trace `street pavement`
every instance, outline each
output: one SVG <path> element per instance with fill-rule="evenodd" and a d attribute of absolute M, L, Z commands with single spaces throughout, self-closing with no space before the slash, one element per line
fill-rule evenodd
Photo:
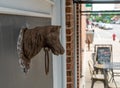
<path fill-rule="evenodd" d="M 86 49 L 85 53 L 84 62 L 82 63 L 87 63 L 83 65 L 84 69 L 84 71 L 83 75 L 85 73 L 84 77 L 81 79 L 81 81 L 83 85 L 81 88 L 91 88 L 91 77 L 90 72 L 88 66 L 88 60 L 92 58 L 92 54 L 94 51 L 94 45 L 97 44 L 112 44 L 112 47 L 113 51 L 112 52 L 113 56 L 112 60 L 113 58 L 113 62 L 120 62 L 120 43 L 119 39 L 116 38 L 115 42 L 114 40 L 113 42 L 112 38 L 106 38 L 94 37 L 94 41 L 93 42 L 90 46 L 90 51 L 88 51 L 87 43 L 86 45 Z M 95 81 L 94 88 L 104 88 L 104 86 L 102 82 L 98 81 L 96 83 Z M 115 77 L 116 82 L 118 87 L 116 88 L 120 88 L 120 77 Z M 97 33 L 96 29 L 94 34 L 94 36 L 98 36 Z M 115 88 L 117 87 L 113 87 L 111 88 Z M 98 30 L 100 30 L 99 28 Z"/>

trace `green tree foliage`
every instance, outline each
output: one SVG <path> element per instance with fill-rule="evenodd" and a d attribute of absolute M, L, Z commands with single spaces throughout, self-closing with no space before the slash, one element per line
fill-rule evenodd
<path fill-rule="evenodd" d="M 108 14 L 104 12 L 104 13 L 101 14 L 95 13 L 89 17 L 92 18 L 93 21 L 100 22 L 100 21 L 106 23 L 110 23 L 111 22 L 111 18 L 116 15 L 114 15 L 115 13 L 113 15 L 113 12 L 112 12 Z M 116 13 L 116 14 L 117 14 L 118 13 Z"/>

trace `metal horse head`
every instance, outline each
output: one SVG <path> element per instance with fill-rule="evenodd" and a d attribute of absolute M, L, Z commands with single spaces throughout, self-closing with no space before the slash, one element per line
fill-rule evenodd
<path fill-rule="evenodd" d="M 24 28 L 20 30 L 20 34 L 19 35 L 17 44 L 17 48 L 19 59 L 20 62 L 19 62 L 22 67 L 24 72 L 27 73 L 30 67 L 30 63 L 32 58 L 39 53 L 41 49 L 46 47 L 51 50 L 53 54 L 58 55 L 62 54 L 64 53 L 64 49 L 61 44 L 59 39 L 60 27 L 61 26 L 39 26 L 31 29 L 25 28 Z"/>

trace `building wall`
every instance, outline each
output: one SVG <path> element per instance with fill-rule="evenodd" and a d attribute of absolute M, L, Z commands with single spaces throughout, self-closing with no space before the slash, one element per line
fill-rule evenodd
<path fill-rule="evenodd" d="M 80 59 L 80 66 L 81 72 L 80 70 L 81 74 L 80 85 L 80 88 L 84 88 L 85 84 L 84 80 L 85 74 L 85 65 L 88 64 L 84 61 L 86 61 L 85 58 L 85 52 L 86 48 L 85 50 L 86 46 L 85 48 L 86 43 L 85 45 L 86 37 L 86 15 L 82 15 L 81 19 L 82 17 L 81 22 L 82 20 L 81 25 L 81 31 L 82 29 L 81 34 L 82 38 L 81 43 L 81 54 L 80 54 L 82 59 Z M 85 10 L 85 4 L 82 5 L 82 10 Z"/>
<path fill-rule="evenodd" d="M 81 30 L 82 39 L 81 43 L 82 41 L 82 48 L 81 46 L 82 54 L 82 62 L 81 60 L 82 64 L 81 62 L 82 68 L 81 66 L 82 71 L 84 70 L 83 67 L 84 56 L 85 48 L 86 35 L 86 15 L 82 15 L 81 19 L 82 18 L 81 22 L 82 20 L 81 25 L 82 25 L 81 28 L 82 32 Z M 82 10 L 85 10 L 85 5 L 83 3 L 82 7 Z M 82 73 L 80 74 L 84 75 Z"/>
<path fill-rule="evenodd" d="M 115 4 L 114 7 L 115 10 L 120 10 L 120 4 Z"/>
<path fill-rule="evenodd" d="M 45 54 L 43 50 L 42 50 L 32 59 L 29 72 L 26 74 L 25 75 L 21 68 L 18 62 L 19 62 L 19 60 L 17 52 L 17 41 L 20 29 L 23 27 L 26 27 L 26 23 L 30 28 L 32 27 L 39 26 L 37 25 L 43 26 L 52 24 L 51 23 L 51 19 L 49 18 L 42 18 L 32 17 L 22 16 L 10 15 L 0 14 L 0 67 L 1 71 L 0 76 L 0 88 L 41 88 L 39 87 L 48 88 L 53 88 L 53 77 L 52 60 L 52 55 L 50 51 L 50 63 L 49 67 L 50 71 L 48 75 L 45 74 Z"/>
<path fill-rule="evenodd" d="M 66 9 L 62 7 L 66 6 L 65 5 L 64 0 L 19 0 L 10 0 L 12 1 L 6 0 L 7 1 L 2 0 L 0 3 L 0 13 L 1 15 L 5 16 L 6 20 L 4 20 L 4 27 L 7 28 L 6 30 L 1 28 L 1 29 L 0 32 L 1 36 L 0 41 L 3 42 L 0 46 L 2 51 L 1 56 L 1 69 L 3 69 L 1 76 L 5 80 L 0 80 L 1 84 L 2 82 L 1 88 L 41 88 L 39 87 L 48 88 L 66 88 L 66 79 L 65 81 L 66 73 L 66 54 L 59 56 L 55 56 L 51 54 L 50 53 L 51 58 L 50 63 L 50 72 L 48 76 L 47 77 L 44 73 L 44 59 L 40 59 L 43 58 L 44 58 L 44 54 L 43 50 L 35 57 L 32 63 L 31 69 L 29 74 L 25 75 L 23 73 L 20 68 L 18 63 L 18 59 L 16 51 L 16 43 L 19 31 L 21 27 L 29 27 L 29 28 L 37 26 L 46 25 L 59 25 L 61 26 L 60 35 L 60 39 L 62 44 L 64 48 L 66 48 L 65 37 L 66 33 L 65 28 L 65 22 L 63 17 L 65 17 L 64 10 L 63 10 L 60 8 Z M 8 43 L 9 37 L 12 41 L 10 41 L 10 44 L 14 44 L 12 48 L 13 52 L 10 53 L 11 49 L 6 49 L 9 47 L 9 43 Z M 10 34 L 8 33 L 12 34 L 6 37 L 5 33 Z M 11 16 L 9 19 L 9 15 L 13 15 L 13 19 Z M 49 19 L 49 21 L 47 24 L 46 19 Z M 8 38 L 8 39 L 3 41 L 3 37 L 4 39 Z M 5 63 L 3 58 L 5 58 L 6 62 Z M 13 25 L 8 25 L 11 23 Z M 17 25 L 13 24 L 16 23 L 17 23 Z M 4 31 L 4 36 L 3 33 L 2 31 Z M 2 18 L 0 17 L 2 20 L 4 17 Z M 22 15 L 23 17 L 23 18 L 21 17 Z M 10 20 L 10 21 L 7 20 L 11 19 Z M 0 25 L 0 27 L 1 27 L 1 23 Z M 6 56 L 7 54 L 8 56 L 8 57 Z M 1 22 L 2 24 L 2 21 L 0 21 Z M 6 50 L 3 49 L 5 48 Z M 15 15 L 15 19 L 14 17 Z M 10 30 L 9 28 L 10 26 Z"/>
<path fill-rule="evenodd" d="M 79 79 L 82 78 L 84 74 L 83 73 L 83 69 L 84 71 L 83 67 L 84 57 L 85 44 L 85 40 L 86 34 L 85 36 L 86 28 L 86 16 L 83 16 L 81 12 L 79 11 L 82 10 L 82 12 L 85 8 L 85 6 L 81 4 L 80 6 L 80 4 L 76 4 L 76 16 L 75 14 L 76 18 L 76 21 L 75 19 L 76 23 L 76 29 L 77 31 L 76 32 L 77 44 L 76 43 L 77 49 L 77 88 L 80 88 L 82 81 Z"/>
<path fill-rule="evenodd" d="M 36 12 L 40 13 L 51 14 L 51 5 L 48 1 L 50 0 L 1 0 L 0 3 L 0 7 L 10 8 L 14 9 L 27 11 Z"/>
<path fill-rule="evenodd" d="M 65 88 L 74 88 L 75 84 L 74 83 L 74 77 L 75 79 L 74 72 L 74 21 L 73 6 L 73 1 L 71 0 L 66 0 L 66 72 L 67 70 L 66 74 L 67 78 L 66 76 L 67 82 L 67 87 Z"/>
<path fill-rule="evenodd" d="M 67 88 L 80 88 L 81 86 L 81 82 L 83 82 L 79 79 L 82 78 L 83 74 L 82 75 L 83 69 L 83 61 L 84 57 L 85 43 L 85 39 L 86 23 L 86 17 L 81 15 L 83 13 L 80 13 L 80 8 L 81 10 L 85 9 L 84 5 L 77 4 L 73 4 L 72 1 L 73 0 L 66 0 L 66 50 L 67 56 L 66 56 L 67 61 L 66 66 L 67 64 Z M 77 73 L 76 71 L 77 69 Z M 77 81 L 76 79 L 77 77 Z"/>
<path fill-rule="evenodd" d="M 54 0 L 54 3 L 51 3 L 51 0 L 13 0 L 11 1 L 8 0 L 0 2 L 0 13 L 6 14 L 3 12 L 6 10 L 2 10 L 1 12 L 1 7 L 13 9 L 12 13 L 13 15 L 15 11 L 16 13 L 16 9 L 18 10 L 20 14 L 24 14 L 24 11 L 28 11 L 27 15 L 30 16 L 31 14 L 31 13 L 28 12 L 33 12 L 32 14 L 32 16 L 36 17 L 41 17 L 50 18 L 52 22 L 51 24 L 61 25 L 62 27 L 61 33 L 60 37 L 63 45 L 66 51 L 66 52 L 64 55 L 60 56 L 56 56 L 52 55 L 53 59 L 53 76 L 52 78 L 52 74 L 48 80 L 52 80 L 53 79 L 52 83 L 50 85 L 54 84 L 53 85 L 53 88 L 74 88 L 75 86 L 75 61 L 75 53 L 74 46 L 75 48 L 74 41 L 74 23 L 73 4 L 73 0 L 65 0 L 67 1 L 61 0 Z M 79 46 L 78 51 L 78 55 L 81 55 L 80 52 L 84 47 L 83 48 L 79 47 L 83 45 L 85 44 L 80 44 L 80 42 L 84 41 L 84 39 L 80 40 L 80 38 L 78 38 L 78 44 Z M 78 61 L 78 68 L 79 69 L 82 67 L 81 64 L 83 62 L 79 61 L 81 62 Z M 79 76 L 78 78 L 77 83 L 77 88 L 79 88 Z M 78 28 L 78 35 L 82 33 L 80 31 Z M 43 77 L 42 79 L 47 79 L 47 77 L 41 76 Z M 79 75 L 82 72 L 78 72 L 80 71 L 78 70 L 77 71 L 79 74 L 76 75 Z M 32 25 L 27 24 L 26 25 L 30 27 Z M 44 85 L 48 85 L 50 84 L 48 83 L 46 84 L 41 84 Z M 66 12 L 64 15 L 64 11 L 63 9 L 65 9 L 65 12 Z M 34 81 L 36 80 L 33 76 Z M 39 14 L 34 14 L 34 13 L 38 13 Z M 66 7 L 64 8 L 64 7 L 66 4 Z M 28 21 L 31 22 L 32 24 L 32 21 Z M 83 59 L 81 58 L 80 58 L 81 60 Z M 79 26 L 79 21 L 78 24 Z M 43 87 L 46 88 L 48 87 Z M 42 16 L 41 14 L 42 12 Z M 18 13 L 17 15 L 19 15 Z M 37 63 L 36 65 L 38 65 Z M 28 79 L 30 79 L 29 77 Z M 39 80 L 41 81 L 43 80 Z M 65 22 L 67 23 L 64 23 Z M 79 60 L 79 57 L 78 58 Z"/>

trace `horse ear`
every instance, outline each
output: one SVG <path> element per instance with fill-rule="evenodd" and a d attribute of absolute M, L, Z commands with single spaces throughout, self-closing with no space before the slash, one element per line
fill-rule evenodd
<path fill-rule="evenodd" d="M 56 32 L 60 30 L 61 26 L 51 26 L 51 32 Z"/>

